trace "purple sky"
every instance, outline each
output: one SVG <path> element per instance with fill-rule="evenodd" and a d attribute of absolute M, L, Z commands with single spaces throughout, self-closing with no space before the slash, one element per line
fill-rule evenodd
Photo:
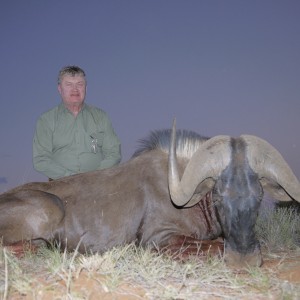
<path fill-rule="evenodd" d="M 59 1 L 3 0 L 0 5 L 0 50 L 1 81 L 0 140 L 0 192 L 24 182 L 47 179 L 34 171 L 32 165 L 32 139 L 37 118 L 43 112 L 53 107 L 60 102 L 56 84 L 57 73 L 61 67 L 70 64 L 80 65 L 86 72 L 88 79 L 87 103 L 103 108 L 109 115 L 122 143 L 123 162 L 130 157 L 137 145 L 137 140 L 145 136 L 152 130 L 170 127 L 175 115 L 178 128 L 190 129 L 207 136 L 222 134 L 237 136 L 244 133 L 257 135 L 267 140 L 279 150 L 300 179 L 300 0 L 286 1 L 174 0 L 151 0 Z"/>

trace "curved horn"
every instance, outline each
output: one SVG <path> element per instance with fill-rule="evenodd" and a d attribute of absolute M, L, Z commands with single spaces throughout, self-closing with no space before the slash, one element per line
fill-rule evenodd
<path fill-rule="evenodd" d="M 257 173 L 261 180 L 262 185 L 267 188 L 271 188 L 268 190 L 275 199 L 283 201 L 290 201 L 292 197 L 296 201 L 300 202 L 300 183 L 287 163 L 280 154 L 274 147 L 264 140 L 255 136 L 247 135 L 242 135 L 241 138 L 243 138 L 247 145 L 247 155 L 250 167 Z M 274 184 L 269 184 L 263 179 L 271 180 L 282 187 L 283 190 L 276 188 Z"/>
<path fill-rule="evenodd" d="M 208 178 L 213 179 L 213 185 L 219 175 L 226 167 L 229 163 L 231 158 L 230 140 L 230 136 L 217 136 L 208 140 L 202 144 L 194 154 L 188 163 L 180 181 L 179 176 L 176 155 L 176 120 L 174 119 L 171 135 L 171 139 L 169 153 L 169 171 L 168 175 L 169 187 L 171 198 L 174 204 L 178 206 L 191 206 L 197 203 L 189 203 L 198 185 Z M 206 188 L 203 188 L 203 196 L 213 187 L 211 181 Z M 199 202 L 200 197 L 196 197 Z"/>

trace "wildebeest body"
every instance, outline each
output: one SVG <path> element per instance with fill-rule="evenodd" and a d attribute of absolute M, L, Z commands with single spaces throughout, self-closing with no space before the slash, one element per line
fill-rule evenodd
<path fill-rule="evenodd" d="M 20 241 L 20 235 L 14 234 L 22 230 L 22 239 L 29 240 L 41 238 L 51 240 L 58 239 L 63 247 L 73 251 L 80 241 L 80 251 L 102 252 L 115 246 L 134 241 L 142 245 L 164 246 L 168 244 L 170 238 L 177 236 L 191 236 L 198 239 L 212 239 L 220 235 L 221 230 L 214 216 L 214 210 L 208 202 L 210 219 L 206 219 L 204 215 L 206 207 L 200 204 L 188 209 L 179 209 L 173 205 L 169 195 L 167 180 L 167 154 L 159 150 L 153 150 L 158 153 L 149 152 L 134 158 L 120 166 L 114 168 L 77 175 L 50 182 L 26 184 L 0 196 L 0 205 L 8 201 L 15 217 L 9 216 L 13 221 L 18 220 L 23 224 L 14 223 L 14 232 L 8 234 L 1 225 L 0 235 L 12 238 L 7 242 L 12 243 Z M 64 207 L 63 222 L 58 222 L 57 213 L 52 213 L 48 219 L 44 219 L 45 227 L 49 229 L 47 236 L 38 231 L 33 234 L 26 224 L 30 218 L 34 218 L 38 215 L 31 216 L 43 202 L 52 202 L 52 195 L 56 195 L 58 200 L 57 209 L 60 213 L 60 205 Z M 39 190 L 41 194 L 39 198 L 32 198 L 33 206 L 29 206 L 19 214 L 12 202 L 19 201 L 13 198 L 16 193 L 24 193 L 25 190 L 29 197 Z"/>
<path fill-rule="evenodd" d="M 0 235 L 3 239 L 4 244 L 12 244 L 21 240 L 42 240 L 58 242 L 62 248 L 73 250 L 79 245 L 79 252 L 103 252 L 113 247 L 135 241 L 138 245 L 162 248 L 186 237 L 202 240 L 213 239 L 221 236 L 225 238 L 225 258 L 231 264 L 241 264 L 260 265 L 262 261 L 258 242 L 255 236 L 255 224 L 263 194 L 263 189 L 267 189 L 275 198 L 286 201 L 293 199 L 300 201 L 300 187 L 297 179 L 279 153 L 270 145 L 257 137 L 243 136 L 236 138 L 221 136 L 209 139 L 201 137 L 194 133 L 177 131 L 177 140 L 174 127 L 172 131 L 160 131 L 152 133 L 132 159 L 118 166 L 109 169 L 76 175 L 49 182 L 24 184 L 0 196 Z"/>

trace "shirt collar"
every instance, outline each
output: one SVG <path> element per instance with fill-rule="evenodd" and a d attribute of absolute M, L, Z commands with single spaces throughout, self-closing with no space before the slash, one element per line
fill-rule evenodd
<path fill-rule="evenodd" d="M 66 107 L 62 101 L 59 105 L 59 111 L 62 113 L 68 113 L 72 114 Z M 78 114 L 78 115 L 82 113 L 83 111 L 87 109 L 87 106 L 84 102 L 81 110 Z"/>

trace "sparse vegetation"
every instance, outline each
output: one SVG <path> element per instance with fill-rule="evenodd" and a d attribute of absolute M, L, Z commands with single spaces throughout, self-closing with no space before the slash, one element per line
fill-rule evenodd
<path fill-rule="evenodd" d="M 257 233 L 262 245 L 265 262 L 264 268 L 251 268 L 243 270 L 236 270 L 228 268 L 221 258 L 215 257 L 202 258 L 192 257 L 185 261 L 175 260 L 168 256 L 137 247 L 132 244 L 110 250 L 102 255 L 81 255 L 76 252 L 68 253 L 42 247 L 36 253 L 26 252 L 24 257 L 18 258 L 1 246 L 0 255 L 0 299 L 98 299 L 106 297 L 105 299 L 300 299 L 300 271 L 295 279 L 291 280 L 286 276 L 282 277 L 287 265 L 300 268 L 300 249 L 298 244 L 300 235 L 300 216 L 291 209 L 285 208 L 265 212 L 261 214 L 257 223 Z"/>
<path fill-rule="evenodd" d="M 257 231 L 257 235 L 260 241 L 262 246 L 266 247 L 270 252 L 279 251 L 295 250 L 300 247 L 300 213 L 296 210 L 294 206 L 289 207 L 288 206 L 284 207 L 279 207 L 275 209 L 267 210 L 262 211 L 258 219 L 256 226 Z"/>

